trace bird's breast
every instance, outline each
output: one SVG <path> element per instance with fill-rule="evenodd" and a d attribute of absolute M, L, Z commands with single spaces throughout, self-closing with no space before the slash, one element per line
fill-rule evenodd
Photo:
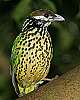
<path fill-rule="evenodd" d="M 20 48 L 19 54 L 20 64 L 19 63 L 17 67 L 16 65 L 17 69 L 17 81 L 18 79 L 21 83 L 21 81 L 26 79 L 26 81 L 30 81 L 35 82 L 40 80 L 44 78 L 44 76 L 45 78 L 49 70 L 51 58 L 52 58 L 52 45 L 51 38 L 48 32 L 47 32 L 42 35 L 38 32 L 36 34 L 32 34 L 36 31 L 36 29 L 32 31 L 30 31 L 26 34 L 22 36 L 20 42 L 22 41 Z"/>

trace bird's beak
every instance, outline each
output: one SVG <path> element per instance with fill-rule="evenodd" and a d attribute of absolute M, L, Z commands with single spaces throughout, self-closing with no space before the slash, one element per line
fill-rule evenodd
<path fill-rule="evenodd" d="M 65 21 L 65 19 L 61 16 L 57 14 L 55 14 L 54 21 Z"/>
<path fill-rule="evenodd" d="M 50 20 L 51 22 L 56 21 L 65 21 L 65 19 L 61 16 L 57 14 L 56 13 L 54 17 L 53 15 L 51 19 L 50 17 Z"/>

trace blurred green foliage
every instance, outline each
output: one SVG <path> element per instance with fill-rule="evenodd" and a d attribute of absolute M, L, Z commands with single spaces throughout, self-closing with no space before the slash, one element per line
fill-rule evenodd
<path fill-rule="evenodd" d="M 0 55 L 1 60 L 3 55 L 3 58 L 4 59 L 5 59 L 5 54 L 10 61 L 10 58 L 11 50 L 13 43 L 13 42 L 16 37 L 21 31 L 22 24 L 24 21 L 27 15 L 30 15 L 31 12 L 37 9 L 49 9 L 61 15 L 65 18 L 65 22 L 59 23 L 55 23 L 50 26 L 49 27 L 48 29 L 52 39 L 54 50 L 54 56 L 52 60 L 52 61 L 51 68 L 53 68 L 52 66 L 55 66 L 55 70 L 51 72 L 51 69 L 49 74 L 50 77 L 54 75 L 52 74 L 60 74 L 64 73 L 75 66 L 75 65 L 80 64 L 80 0 L 42 0 L 0 0 L 0 51 L 2 54 L 2 55 Z M 4 66 L 4 70 L 3 67 L 3 65 L 1 63 L 2 61 L 0 63 L 0 100 L 14 100 L 16 97 L 11 81 L 9 74 L 5 75 L 5 71 L 3 71 L 7 68 L 9 70 L 6 63 Z M 5 61 L 3 59 L 3 63 L 4 65 Z"/>

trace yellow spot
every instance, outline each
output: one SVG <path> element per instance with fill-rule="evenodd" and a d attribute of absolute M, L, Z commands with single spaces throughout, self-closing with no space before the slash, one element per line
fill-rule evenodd
<path fill-rule="evenodd" d="M 24 88 L 20 87 L 18 83 L 19 93 L 20 91 L 20 96 L 24 95 L 23 94 Z"/>
<path fill-rule="evenodd" d="M 35 85 L 31 85 L 31 86 L 26 88 L 25 90 L 25 94 L 27 94 L 35 90 Z"/>

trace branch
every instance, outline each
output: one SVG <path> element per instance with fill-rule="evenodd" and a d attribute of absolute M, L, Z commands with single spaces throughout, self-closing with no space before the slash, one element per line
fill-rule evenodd
<path fill-rule="evenodd" d="M 33 92 L 27 95 L 17 99 L 18 100 L 80 100 L 80 65 L 70 71 L 64 74 L 57 79 L 52 81 L 41 87 L 36 91 Z"/>

